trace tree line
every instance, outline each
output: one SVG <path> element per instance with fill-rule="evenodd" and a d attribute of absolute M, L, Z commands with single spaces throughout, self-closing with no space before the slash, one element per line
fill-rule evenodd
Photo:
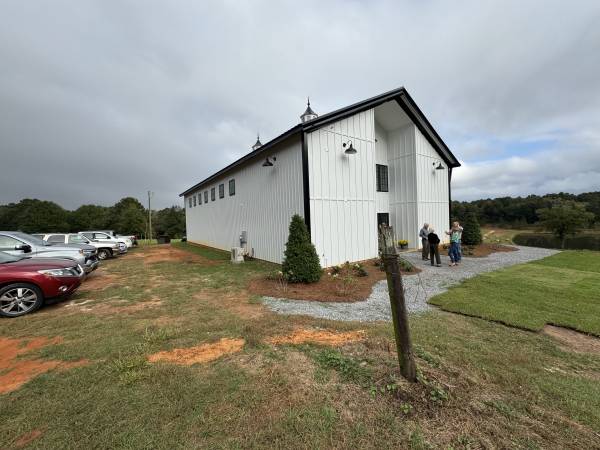
<path fill-rule="evenodd" d="M 114 230 L 118 233 L 130 233 L 145 237 L 148 232 L 148 210 L 136 199 L 132 197 L 125 197 L 110 207 L 91 204 L 83 205 L 74 210 L 67 210 L 54 202 L 35 199 L 24 199 L 17 203 L 12 203 L 0 206 L 0 230 L 17 230 L 28 233 L 77 232 L 87 230 L 100 230 L 107 229 Z M 177 205 L 167 208 L 152 211 L 152 223 L 153 235 L 167 235 L 173 238 L 179 238 L 185 235 L 185 210 Z"/>
<path fill-rule="evenodd" d="M 592 214 L 590 225 L 600 225 L 600 192 L 591 192 L 579 194 L 560 193 L 548 194 L 542 196 L 532 195 L 525 197 L 504 197 L 492 199 L 484 199 L 467 202 L 452 201 L 452 214 L 456 219 L 464 221 L 470 213 L 475 214 L 480 224 L 504 225 L 514 227 L 518 227 L 537 224 L 544 220 L 543 213 L 558 203 L 572 202 L 580 206 L 582 210 Z"/>

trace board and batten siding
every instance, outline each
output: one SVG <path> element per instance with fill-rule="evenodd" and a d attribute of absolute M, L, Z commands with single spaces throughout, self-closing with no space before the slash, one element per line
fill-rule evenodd
<path fill-rule="evenodd" d="M 375 133 L 374 110 L 368 110 L 328 125 L 306 134 L 309 174 L 309 188 L 311 237 L 321 261 L 321 265 L 325 267 L 342 263 L 346 261 L 357 261 L 377 257 L 377 229 L 375 187 Z M 353 155 L 345 155 L 343 143 L 351 142 L 358 152 Z"/>
<path fill-rule="evenodd" d="M 287 240 L 290 221 L 294 213 L 304 217 L 302 159 L 300 137 L 294 137 L 283 142 L 268 152 L 276 157 L 273 167 L 262 167 L 266 155 L 255 159 L 236 169 L 231 171 L 218 180 L 205 185 L 200 189 L 185 196 L 186 222 L 188 241 L 229 251 L 233 247 L 239 247 L 239 238 L 242 231 L 248 231 L 248 250 L 254 248 L 256 258 L 281 264 Z M 189 197 L 208 190 L 209 201 L 195 206 L 189 207 Z M 235 195 L 229 196 L 229 183 L 230 179 L 235 179 Z M 225 184 L 225 198 L 219 198 L 219 184 Z M 210 200 L 210 191 L 214 186 L 216 193 L 215 201 Z"/>
<path fill-rule="evenodd" d="M 415 148 L 416 158 L 418 226 L 421 227 L 423 223 L 429 223 L 435 230 L 442 242 L 449 242 L 448 236 L 443 232 L 449 229 L 449 200 L 448 169 L 446 164 L 419 129 L 415 128 Z M 445 170 L 436 170 L 435 168 L 440 162 Z"/>

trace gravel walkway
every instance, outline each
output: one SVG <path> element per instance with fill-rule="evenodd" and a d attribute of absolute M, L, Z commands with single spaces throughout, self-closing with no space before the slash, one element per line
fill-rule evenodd
<path fill-rule="evenodd" d="M 530 247 L 516 246 L 520 250 L 512 252 L 499 252 L 483 258 L 464 258 L 458 267 L 448 267 L 449 260 L 447 256 L 442 256 L 442 267 L 431 267 L 429 262 L 422 262 L 420 252 L 403 253 L 402 257 L 408 260 L 416 266 L 422 269 L 422 273 L 403 277 L 409 313 L 416 313 L 425 311 L 431 308 L 427 303 L 428 299 L 447 290 L 449 286 L 458 284 L 465 279 L 470 278 L 480 273 L 493 271 L 505 267 L 543 258 L 559 252 L 554 250 Z M 300 315 L 307 315 L 319 318 L 344 321 L 391 321 L 391 312 L 387 287 L 387 282 L 383 280 L 375 284 L 371 294 L 366 300 L 352 303 L 322 302 L 280 299 L 269 297 L 263 297 L 263 303 L 273 311 L 281 314 Z"/>

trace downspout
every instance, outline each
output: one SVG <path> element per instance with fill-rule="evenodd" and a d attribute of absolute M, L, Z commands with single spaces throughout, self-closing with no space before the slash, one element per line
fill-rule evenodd
<path fill-rule="evenodd" d="M 304 217 L 306 226 L 308 230 L 309 236 L 311 233 L 310 201 L 309 180 L 309 171 L 308 152 L 307 143 L 305 137 L 305 133 L 302 129 L 301 134 L 302 162 L 303 189 L 304 211 Z"/>
<path fill-rule="evenodd" d="M 451 187 L 452 167 L 448 167 L 448 188 L 449 208 L 449 223 L 448 223 L 451 229 L 452 223 L 452 204 Z"/>

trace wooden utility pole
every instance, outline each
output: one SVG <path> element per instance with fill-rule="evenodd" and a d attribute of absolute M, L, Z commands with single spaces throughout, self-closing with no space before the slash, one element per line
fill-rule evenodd
<path fill-rule="evenodd" d="M 149 239 L 148 244 L 151 244 L 152 236 L 152 228 L 151 207 L 151 198 L 154 192 L 148 191 L 148 231 L 148 235 Z"/>
<path fill-rule="evenodd" d="M 379 247 L 386 273 L 392 314 L 395 337 L 398 359 L 402 376 L 412 382 L 416 382 L 416 366 L 412 349 L 407 312 L 402 279 L 399 264 L 399 256 L 394 241 L 393 228 L 385 225 L 381 225 L 379 231 Z"/>

